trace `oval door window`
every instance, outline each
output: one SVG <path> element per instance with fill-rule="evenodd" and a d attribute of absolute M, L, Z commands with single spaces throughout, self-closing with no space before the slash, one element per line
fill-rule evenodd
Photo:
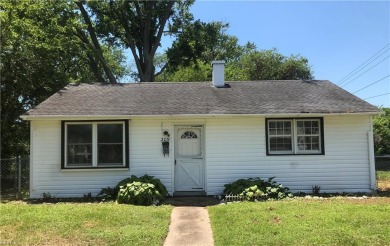
<path fill-rule="evenodd" d="M 195 133 L 191 131 L 187 131 L 185 132 L 181 135 L 181 139 L 194 139 L 198 138 L 196 133 Z"/>

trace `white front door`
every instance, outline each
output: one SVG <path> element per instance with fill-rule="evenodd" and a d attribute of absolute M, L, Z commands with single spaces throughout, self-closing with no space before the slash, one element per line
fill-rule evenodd
<path fill-rule="evenodd" d="M 203 159 L 204 157 L 202 149 L 202 127 L 176 127 L 176 133 L 175 170 L 175 191 L 204 191 L 204 168 L 203 170 L 204 163 Z"/>

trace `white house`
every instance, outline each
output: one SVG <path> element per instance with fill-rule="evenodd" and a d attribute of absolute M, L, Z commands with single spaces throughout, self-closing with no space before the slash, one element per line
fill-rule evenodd
<path fill-rule="evenodd" d="M 95 84 L 69 85 L 33 109 L 29 110 L 22 118 L 31 122 L 31 174 L 30 193 L 32 198 L 42 197 L 43 192 L 56 197 L 76 197 L 88 193 L 97 194 L 101 188 L 116 185 L 118 181 L 131 175 L 152 175 L 162 180 L 170 194 L 193 194 L 214 195 L 221 194 L 225 184 L 241 178 L 256 177 L 266 178 L 276 176 L 275 180 L 295 191 L 311 192 L 312 186 L 319 185 L 322 192 L 369 192 L 376 189 L 372 128 L 372 116 L 379 113 L 378 109 L 328 81 L 304 81 L 300 80 L 268 81 L 224 82 L 223 62 L 214 62 L 213 82 L 163 83 Z"/>

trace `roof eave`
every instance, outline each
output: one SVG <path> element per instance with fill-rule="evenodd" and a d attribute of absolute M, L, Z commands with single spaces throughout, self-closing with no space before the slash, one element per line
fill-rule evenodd
<path fill-rule="evenodd" d="M 327 113 L 281 113 L 275 114 L 271 113 L 263 114 L 174 114 L 152 115 L 22 115 L 20 119 L 27 120 L 52 120 L 57 119 L 61 120 L 68 119 L 73 119 L 77 120 L 86 119 L 117 119 L 144 118 L 159 118 L 182 117 L 187 117 L 196 118 L 203 117 L 201 118 L 212 117 L 268 117 L 307 117 L 309 116 L 314 117 L 330 115 L 334 116 L 341 115 L 369 115 L 373 116 L 382 114 L 384 112 L 378 111 L 374 111 L 370 112 L 361 112 Z"/>

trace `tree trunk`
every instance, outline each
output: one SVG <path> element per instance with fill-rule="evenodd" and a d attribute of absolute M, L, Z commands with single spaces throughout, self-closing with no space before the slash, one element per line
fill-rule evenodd
<path fill-rule="evenodd" d="M 89 61 L 89 65 L 94 75 L 98 82 L 104 83 L 106 82 L 101 73 L 100 72 L 100 68 L 99 70 L 98 65 L 95 60 L 94 57 L 89 54 L 87 54 L 88 59 Z"/>
<path fill-rule="evenodd" d="M 155 75 L 154 57 L 158 47 L 159 47 L 164 28 L 169 17 L 175 1 L 167 1 L 167 3 L 163 14 L 157 17 L 153 16 L 153 12 L 155 7 L 156 2 L 139 2 L 135 1 L 134 4 L 139 20 L 140 28 L 141 32 L 139 36 L 140 41 L 138 44 L 134 38 L 134 34 L 130 32 L 131 29 L 127 21 L 123 18 L 118 18 L 125 31 L 125 37 L 124 42 L 130 49 L 136 64 L 137 69 L 140 82 L 154 82 L 156 74 Z M 158 22 L 156 30 L 151 31 L 152 23 Z M 142 13 L 146 13 L 145 17 Z M 154 38 L 152 34 L 156 35 Z M 129 9 L 130 5 L 128 5 Z"/>
<path fill-rule="evenodd" d="M 101 64 L 105 73 L 109 79 L 110 83 L 114 84 L 118 82 L 117 81 L 110 68 L 103 55 L 103 53 L 96 35 L 96 32 L 93 26 L 89 16 L 83 5 L 84 1 L 76 1 L 75 3 L 78 7 L 80 10 L 84 20 L 87 25 L 87 30 L 91 39 L 92 43 L 88 45 L 91 47 L 94 54 L 97 59 Z"/>

